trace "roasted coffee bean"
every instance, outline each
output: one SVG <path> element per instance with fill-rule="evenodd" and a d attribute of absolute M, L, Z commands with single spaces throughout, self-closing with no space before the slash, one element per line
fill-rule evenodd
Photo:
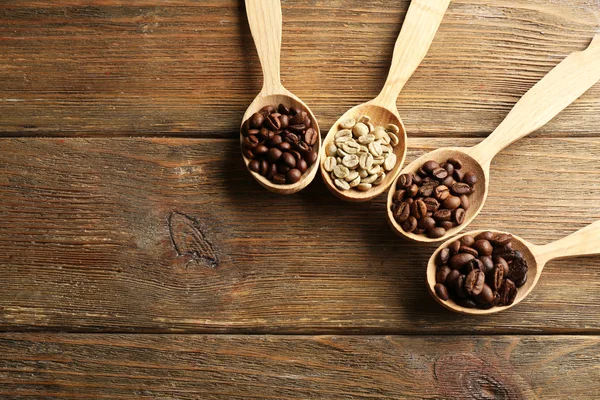
<path fill-rule="evenodd" d="M 468 295 L 477 296 L 483 289 L 485 282 L 485 275 L 483 271 L 477 270 L 472 270 L 467 276 L 464 283 L 464 288 Z"/>
<path fill-rule="evenodd" d="M 269 151 L 268 156 L 268 160 L 273 163 L 277 162 L 281 156 L 282 156 L 283 152 L 277 148 L 271 148 Z"/>
<path fill-rule="evenodd" d="M 317 132 L 312 128 L 310 128 L 306 130 L 305 137 L 305 141 L 307 144 L 312 146 L 313 145 L 317 142 L 318 136 Z"/>
<path fill-rule="evenodd" d="M 503 257 L 499 256 L 494 256 L 493 259 L 494 264 L 502 266 L 502 267 L 504 271 L 504 275 L 505 277 L 509 275 L 509 266 L 507 262 Z"/>
<path fill-rule="evenodd" d="M 514 258 L 509 265 L 509 270 L 508 277 L 516 283 L 518 281 L 524 278 L 528 271 L 528 265 L 525 259 L 521 258 Z"/>
<path fill-rule="evenodd" d="M 493 268 L 490 272 L 486 273 L 486 280 L 487 282 L 493 290 L 498 291 L 502 285 L 504 280 L 504 269 L 502 265 L 498 264 Z"/>
<path fill-rule="evenodd" d="M 425 173 L 425 176 L 429 173 L 433 171 L 434 169 L 439 168 L 439 163 L 433 160 L 432 160 L 425 162 L 422 167 L 422 169 Z"/>
<path fill-rule="evenodd" d="M 264 120 L 264 116 L 260 113 L 255 113 L 251 116 L 250 121 L 250 127 L 256 129 L 260 128 L 262 125 Z"/>
<path fill-rule="evenodd" d="M 458 182 L 462 182 L 465 172 L 459 169 L 456 169 L 453 174 L 452 176 L 455 181 Z"/>
<path fill-rule="evenodd" d="M 398 183 L 400 188 L 406 189 L 410 187 L 413 183 L 412 174 L 403 174 L 399 176 L 399 178 Z"/>
<path fill-rule="evenodd" d="M 416 196 L 419 191 L 419 187 L 415 184 L 413 184 L 407 189 L 406 196 L 411 198 Z"/>
<path fill-rule="evenodd" d="M 459 298 L 461 299 L 457 299 L 456 302 L 459 306 L 461 306 L 465 308 L 477 308 L 477 303 L 474 301 L 470 299 L 466 298 Z"/>
<path fill-rule="evenodd" d="M 302 174 L 306 172 L 308 168 L 308 166 L 305 160 L 303 159 L 299 159 L 297 162 L 296 167 Z"/>
<path fill-rule="evenodd" d="M 429 183 L 425 184 L 419 188 L 418 195 L 424 197 L 429 197 L 433 194 L 435 187 L 433 184 L 427 184 Z"/>
<path fill-rule="evenodd" d="M 453 211 L 452 212 L 452 221 L 458 225 L 460 225 L 464 223 L 466 213 L 464 209 L 460 208 L 458 208 Z"/>
<path fill-rule="evenodd" d="M 289 116 L 284 114 L 279 117 L 280 122 L 281 126 L 281 129 L 287 129 L 289 125 Z"/>
<path fill-rule="evenodd" d="M 460 249 L 461 245 L 461 244 L 458 240 L 456 241 L 451 242 L 448 248 L 450 251 L 450 255 L 454 255 L 458 253 Z"/>
<path fill-rule="evenodd" d="M 514 302 L 517 294 L 517 289 L 515 283 L 509 279 L 505 279 L 503 284 L 499 291 L 500 298 L 501 296 L 500 304 L 505 306 L 510 305 Z"/>
<path fill-rule="evenodd" d="M 262 145 L 258 145 L 254 150 L 254 154 L 257 156 L 262 156 L 266 155 L 269 151 L 269 148 L 261 144 Z"/>
<path fill-rule="evenodd" d="M 420 235 L 421 234 L 425 233 L 425 231 L 426 230 L 417 228 L 413 233 Z"/>
<path fill-rule="evenodd" d="M 491 303 L 494 299 L 494 294 L 492 289 L 488 285 L 484 283 L 481 291 L 477 296 L 476 294 L 475 299 L 478 303 L 483 304 L 487 304 Z"/>
<path fill-rule="evenodd" d="M 406 193 L 406 190 L 402 189 L 394 192 L 394 194 L 392 197 L 392 201 L 396 204 L 399 202 L 403 201 L 404 198 Z"/>
<path fill-rule="evenodd" d="M 474 238 L 476 241 L 481 240 L 485 240 L 489 241 L 494 237 L 494 233 L 489 231 L 486 231 L 479 234 Z"/>
<path fill-rule="evenodd" d="M 395 211 L 394 216 L 395 220 L 400 224 L 404 222 L 409 218 L 410 214 L 410 205 L 405 202 L 401 202 Z"/>
<path fill-rule="evenodd" d="M 273 131 L 278 131 L 281 127 L 281 123 L 277 115 L 276 117 L 275 114 L 270 114 L 265 118 L 264 123 L 265 127 Z"/>
<path fill-rule="evenodd" d="M 290 153 L 288 152 L 284 152 L 281 156 L 282 159 L 285 164 L 290 168 L 294 168 L 296 165 L 296 160 L 294 156 Z"/>
<path fill-rule="evenodd" d="M 464 175 L 463 182 L 471 186 L 475 185 L 477 183 L 478 179 L 478 177 L 476 173 L 474 172 L 468 172 Z"/>
<path fill-rule="evenodd" d="M 440 167 L 438 167 L 431 172 L 431 175 L 435 178 L 440 180 L 445 178 L 448 176 L 448 172 L 444 168 Z"/>
<path fill-rule="evenodd" d="M 459 182 L 457 182 L 452 185 L 451 190 L 452 194 L 456 195 L 454 196 L 459 196 L 472 193 L 471 192 L 471 188 L 468 184 Z"/>
<path fill-rule="evenodd" d="M 471 247 L 474 243 L 475 242 L 474 238 L 468 235 L 465 235 L 459 239 L 460 242 L 462 246 Z"/>
<path fill-rule="evenodd" d="M 278 108 L 278 112 L 281 114 L 290 115 L 290 109 L 288 107 L 283 104 L 279 104 Z"/>
<path fill-rule="evenodd" d="M 448 266 L 453 269 L 460 269 L 464 267 L 471 259 L 475 258 L 472 254 L 464 253 L 460 253 L 452 256 L 450 258 L 448 262 Z"/>
<path fill-rule="evenodd" d="M 284 163 L 278 163 L 277 166 L 278 173 L 284 175 L 290 170 L 290 167 Z"/>
<path fill-rule="evenodd" d="M 443 237 L 446 233 L 446 231 L 444 228 L 440 227 L 434 227 L 427 230 L 427 236 L 431 238 L 435 238 L 435 239 Z"/>
<path fill-rule="evenodd" d="M 286 182 L 286 178 L 284 175 L 280 174 L 275 174 L 273 178 L 273 182 L 277 184 L 285 184 Z"/>
<path fill-rule="evenodd" d="M 426 198 L 422 201 L 426 204 L 427 210 L 428 212 L 432 212 L 432 213 L 438 210 L 440 206 L 439 202 L 434 198 L 430 197 Z"/>
<path fill-rule="evenodd" d="M 418 220 L 418 228 L 421 229 L 428 230 L 434 228 L 436 224 L 436 222 L 433 218 L 429 217 L 425 217 Z"/>
<path fill-rule="evenodd" d="M 470 254 L 474 257 L 478 257 L 479 255 L 477 251 L 475 249 L 468 246 L 466 246 L 463 244 L 461 244 L 461 246 L 459 250 L 459 253 L 463 253 Z"/>
<path fill-rule="evenodd" d="M 493 251 L 493 256 L 497 256 L 501 257 L 507 261 L 511 261 L 516 258 L 520 257 L 520 252 L 517 251 L 513 249 L 504 246 L 502 247 L 495 247 Z"/>
<path fill-rule="evenodd" d="M 448 176 L 440 182 L 441 184 L 449 188 L 455 183 L 455 181 L 452 176 Z"/>
<path fill-rule="evenodd" d="M 266 105 L 259 111 L 262 113 L 267 114 L 271 114 L 276 112 L 278 110 L 272 105 Z"/>
<path fill-rule="evenodd" d="M 258 173 L 260 170 L 260 161 L 258 160 L 253 160 L 248 164 L 248 168 L 252 171 Z"/>
<path fill-rule="evenodd" d="M 446 264 L 448 261 L 450 256 L 450 252 L 448 248 L 445 248 L 438 252 L 437 259 L 437 264 L 440 265 Z"/>
<path fill-rule="evenodd" d="M 416 218 L 412 216 L 409 216 L 406 221 L 405 220 L 402 224 L 402 228 L 405 232 L 410 233 L 414 231 L 417 227 L 418 223 Z"/>
<path fill-rule="evenodd" d="M 487 275 L 494 267 L 493 261 L 491 256 L 481 256 L 477 258 L 482 262 L 482 263 L 484 267 L 484 269 L 483 269 L 486 274 Z"/>
<path fill-rule="evenodd" d="M 462 194 L 464 195 L 459 196 L 461 204 L 460 206 L 466 211 L 470 208 L 470 201 L 468 195 Z"/>
<path fill-rule="evenodd" d="M 279 144 L 278 148 L 283 151 L 288 151 L 292 150 L 292 145 L 288 142 L 283 142 Z"/>
<path fill-rule="evenodd" d="M 463 165 L 462 166 L 462 162 L 458 159 L 454 158 L 450 158 L 446 161 L 451 164 L 452 164 L 455 169 L 461 169 Z"/>
<path fill-rule="evenodd" d="M 493 251 L 493 247 L 489 241 L 487 240 L 478 240 L 473 243 L 472 247 L 482 256 L 489 256 L 491 255 Z"/>
<path fill-rule="evenodd" d="M 313 150 L 307 153 L 305 159 L 308 165 L 311 166 L 317 161 L 318 157 L 318 152 L 315 150 Z"/>
<path fill-rule="evenodd" d="M 411 216 L 415 217 L 416 219 L 420 219 L 426 216 L 427 211 L 427 207 L 425 203 L 421 200 L 416 200 L 411 206 Z"/>
<path fill-rule="evenodd" d="M 298 182 L 301 179 L 302 173 L 299 169 L 293 168 L 288 171 L 286 175 L 286 182 L 290 184 Z"/>
<path fill-rule="evenodd" d="M 451 164 L 447 162 L 443 163 L 439 165 L 446 170 L 448 174 L 449 175 L 451 176 L 454 170 L 454 166 Z"/>
<path fill-rule="evenodd" d="M 451 269 L 446 278 L 445 284 L 449 287 L 453 288 L 457 286 L 459 278 L 460 278 L 462 274 L 461 274 L 459 270 L 455 269 Z"/>
<path fill-rule="evenodd" d="M 246 149 L 243 150 L 243 154 L 246 158 L 251 159 L 255 158 L 253 153 L 252 150 L 246 148 Z"/>
<path fill-rule="evenodd" d="M 465 283 L 467 275 L 461 274 L 457 280 L 454 289 L 455 293 L 461 298 L 465 298 L 469 295 L 468 294 L 465 289 Z"/>
<path fill-rule="evenodd" d="M 436 294 L 440 299 L 444 300 L 448 300 L 449 298 L 448 292 L 446 286 L 443 286 L 445 285 L 437 283 L 434 287 Z"/>
<path fill-rule="evenodd" d="M 443 202 L 444 201 L 450 196 L 450 192 L 448 188 L 444 185 L 440 185 L 434 188 L 434 196 L 439 202 Z"/>
<path fill-rule="evenodd" d="M 265 160 L 264 159 L 260 161 L 260 173 L 262 176 L 266 176 L 269 170 L 269 163 Z"/>
<path fill-rule="evenodd" d="M 451 229 L 455 226 L 451 221 L 438 221 L 438 226 L 442 227 L 443 228 L 447 231 Z"/>
<path fill-rule="evenodd" d="M 512 239 L 512 235 L 508 234 L 498 234 L 496 235 L 495 235 L 489 240 L 491 244 L 495 247 L 502 246 L 504 246 L 510 243 Z"/>
<path fill-rule="evenodd" d="M 422 179 L 418 174 L 412 173 L 410 174 L 412 179 L 412 184 L 420 185 L 422 183 Z"/>
<path fill-rule="evenodd" d="M 517 281 L 515 281 L 515 285 L 517 288 L 521 288 L 527 281 L 527 272 L 524 276 L 524 277 Z"/>
<path fill-rule="evenodd" d="M 441 207 L 450 210 L 450 211 L 454 210 L 460 206 L 460 200 L 458 197 L 454 196 L 450 196 L 442 203 Z"/>
<path fill-rule="evenodd" d="M 452 212 L 450 210 L 446 209 L 442 209 L 437 211 L 433 214 L 433 218 L 438 221 L 450 221 L 452 216 Z"/>
<path fill-rule="evenodd" d="M 266 145 L 270 147 L 271 148 L 277 146 L 275 147 L 279 147 L 279 146 L 283 141 L 282 137 L 279 135 L 274 135 L 272 138 L 266 141 Z"/>
<path fill-rule="evenodd" d="M 463 269 L 462 269 L 464 273 L 468 274 L 469 273 L 473 270 L 479 270 L 485 273 L 483 264 L 479 259 L 475 258 L 471 260 L 470 260 Z"/>
<path fill-rule="evenodd" d="M 416 173 L 419 177 L 424 178 L 425 178 L 429 175 L 428 174 L 422 167 L 418 169 Z"/>

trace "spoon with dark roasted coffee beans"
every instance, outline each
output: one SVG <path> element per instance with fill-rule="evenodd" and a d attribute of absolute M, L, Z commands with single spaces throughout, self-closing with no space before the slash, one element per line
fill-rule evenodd
<path fill-rule="evenodd" d="M 399 235 L 414 241 L 423 242 L 433 242 L 445 240 L 463 230 L 478 215 L 486 200 L 489 188 L 490 164 L 494 156 L 505 147 L 543 126 L 591 87 L 600 79 L 600 35 L 597 35 L 585 51 L 573 53 L 561 62 L 522 97 L 504 120 L 492 134 L 478 145 L 468 148 L 442 148 L 423 155 L 406 167 L 392 184 L 388 194 L 387 209 L 388 220 L 394 231 Z M 448 187 L 453 197 L 467 196 L 469 205 L 464 211 L 459 211 L 446 222 L 448 213 L 435 217 L 438 210 L 451 208 L 451 211 L 458 209 L 455 198 L 446 208 L 435 196 L 420 196 L 420 186 L 416 192 L 405 185 L 408 177 L 422 181 L 427 179 L 431 185 Z M 410 217 L 403 214 L 403 207 L 407 207 L 405 202 L 428 201 L 425 213 L 413 212 Z M 444 175 L 451 176 L 446 183 Z M 459 174 L 453 173 L 460 166 Z"/>
<path fill-rule="evenodd" d="M 523 239 L 509 233 L 497 231 L 475 231 L 462 234 L 445 242 L 432 254 L 427 267 L 427 284 L 430 294 L 443 306 L 453 311 L 464 314 L 490 314 L 505 310 L 521 302 L 535 287 L 547 262 L 553 259 L 575 256 L 600 254 L 600 220 L 562 239 L 546 245 L 534 245 Z"/>

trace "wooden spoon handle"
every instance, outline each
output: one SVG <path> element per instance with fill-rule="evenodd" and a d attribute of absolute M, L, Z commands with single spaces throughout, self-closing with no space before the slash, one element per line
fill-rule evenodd
<path fill-rule="evenodd" d="M 534 252 L 537 258 L 544 263 L 552 259 L 572 256 L 576 256 L 596 254 L 600 254 L 600 220 L 589 225 L 564 238 L 549 244 L 535 247 Z"/>
<path fill-rule="evenodd" d="M 522 97 L 504 120 L 488 138 L 473 148 L 473 157 L 483 165 L 489 162 L 497 153 L 510 144 L 543 126 L 579 97 L 600 79 L 600 35 L 596 35 L 586 50 L 572 53 L 554 68 Z"/>
<path fill-rule="evenodd" d="M 407 13 L 400 33 L 395 45 L 391 67 L 384 87 L 374 102 L 392 110 L 396 110 L 396 102 L 401 90 L 423 60 L 431 45 L 451 0 L 412 0 Z"/>
<path fill-rule="evenodd" d="M 280 93 L 282 88 L 280 77 L 280 56 L 282 32 L 282 16 L 280 0 L 245 0 L 246 10 L 249 25 L 262 67 L 264 80 L 262 93 L 266 95 Z"/>

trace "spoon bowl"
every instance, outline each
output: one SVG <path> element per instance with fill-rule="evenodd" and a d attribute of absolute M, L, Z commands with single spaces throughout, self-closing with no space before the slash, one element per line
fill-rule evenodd
<path fill-rule="evenodd" d="M 402 170 L 401 174 L 414 173 L 428 160 L 434 160 L 439 163 L 443 163 L 450 158 L 455 158 L 462 161 L 464 171 L 472 171 L 477 174 L 478 180 L 469 198 L 470 202 L 470 206 L 466 211 L 464 223 L 449 230 L 447 232 L 445 237 L 450 237 L 458 233 L 475 218 L 483 207 L 488 193 L 489 167 L 489 163 L 482 165 L 470 154 L 471 148 L 463 148 L 456 147 L 452 148 L 442 148 L 435 150 L 420 157 L 411 163 Z M 405 232 L 395 219 L 392 212 L 393 200 L 393 196 L 397 189 L 398 180 L 396 179 L 392 184 L 387 199 L 387 209 L 388 221 L 393 231 L 398 234 L 414 242 L 431 243 L 438 242 L 443 239 L 430 238 L 424 235 Z"/>
<path fill-rule="evenodd" d="M 404 125 L 398 113 L 376 104 L 373 102 L 367 102 L 354 107 L 349 110 L 333 125 L 323 142 L 324 153 L 320 157 L 322 177 L 328 189 L 336 196 L 342 200 L 352 202 L 360 202 L 367 201 L 379 195 L 385 191 L 394 180 L 398 174 L 404 162 L 406 154 L 406 133 Z M 367 115 L 379 125 L 385 126 L 389 124 L 393 124 L 399 127 L 400 131 L 397 135 L 399 140 L 398 145 L 393 148 L 397 159 L 395 167 L 385 175 L 386 176 L 380 185 L 374 186 L 369 191 L 363 192 L 352 190 L 342 191 L 338 190 L 330 176 L 323 167 L 326 156 L 327 148 L 334 140 L 335 134 L 339 131 L 338 127 L 341 121 L 348 119 L 353 119 L 358 120 L 362 115 Z"/>
<path fill-rule="evenodd" d="M 318 152 L 318 157 L 316 162 L 311 165 L 298 182 L 291 184 L 276 184 L 266 178 L 258 173 L 248 170 L 258 183 L 270 191 L 279 194 L 293 194 L 303 189 L 312 182 L 317 173 L 322 152 L 321 137 L 318 122 L 313 113 L 304 102 L 290 92 L 282 88 L 287 94 L 262 95 L 262 91 L 255 99 L 248 108 L 243 118 L 240 130 L 240 145 L 243 149 L 243 138 L 244 122 L 248 120 L 253 114 L 259 111 L 264 107 L 270 105 L 276 106 L 283 103 L 287 108 L 296 107 L 306 111 L 311 121 L 311 127 L 317 131 L 317 141 L 312 148 Z M 247 169 L 251 160 L 245 156 L 242 150 L 242 156 Z"/>
<path fill-rule="evenodd" d="M 508 115 L 492 134 L 479 144 L 469 148 L 444 148 L 433 151 L 420 157 L 405 168 L 401 173 L 414 173 L 428 160 L 443 162 L 452 157 L 459 159 L 463 164 L 463 170 L 475 172 L 478 180 L 469 196 L 470 206 L 466 211 L 464 223 L 446 231 L 444 236 L 436 238 L 405 232 L 395 220 L 392 212 L 393 196 L 397 189 L 399 174 L 392 184 L 387 201 L 387 215 L 388 221 L 395 233 L 407 239 L 424 243 L 438 242 L 445 240 L 466 228 L 480 212 L 486 200 L 489 188 L 489 174 L 491 161 L 496 154 L 510 144 L 543 126 L 579 97 L 600 79 L 600 35 L 596 35 L 586 50 L 573 53 L 555 67 L 520 99 Z"/>
<path fill-rule="evenodd" d="M 475 236 L 487 230 L 480 230 L 464 233 L 448 240 L 433 253 L 428 262 L 426 273 L 426 282 L 429 292 L 437 302 L 447 309 L 458 313 L 472 315 L 486 315 L 504 311 L 518 304 L 528 296 L 537 284 L 545 266 L 552 259 L 595 254 L 600 254 L 600 221 L 597 221 L 557 241 L 544 245 L 535 245 L 519 237 L 506 232 L 491 230 L 488 231 L 499 234 L 509 234 L 513 237 L 512 248 L 521 252 L 528 265 L 527 280 L 523 286 L 518 289 L 516 297 L 512 304 L 505 306 L 497 306 L 487 309 L 468 308 L 459 305 L 451 299 L 445 300 L 440 299 L 435 292 L 437 266 L 436 261 L 439 252 L 448 247 L 452 242 L 468 235 Z"/>
<path fill-rule="evenodd" d="M 337 188 L 328 173 L 322 168 L 321 173 L 324 181 L 329 190 L 340 199 L 351 202 L 362 202 L 370 200 L 384 192 L 389 187 L 399 174 L 406 156 L 406 131 L 397 110 L 396 101 L 403 87 L 415 71 L 427 53 L 448 7 L 450 0 L 412 0 L 396 43 L 387 80 L 380 94 L 374 99 L 354 107 L 346 112 L 333 126 L 330 130 L 324 141 L 325 148 L 334 141 L 334 136 L 339 130 L 340 121 L 350 118 L 357 119 L 363 115 L 371 118 L 371 123 L 375 126 L 385 126 L 391 123 L 399 127 L 400 131 L 398 135 L 399 141 L 398 145 L 394 147 L 394 153 L 397 158 L 396 164 L 392 170 L 388 172 L 381 183 L 364 192 L 353 189 L 342 191 Z M 324 162 L 326 154 L 324 154 L 320 162 Z"/>

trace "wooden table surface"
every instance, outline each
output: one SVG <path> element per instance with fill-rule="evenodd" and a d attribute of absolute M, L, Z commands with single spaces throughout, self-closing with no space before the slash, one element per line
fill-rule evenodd
<path fill-rule="evenodd" d="M 320 178 L 298 195 L 283 198 L 266 192 L 246 172 L 239 153 L 238 129 L 243 112 L 262 86 L 260 67 L 240 0 L 1 0 L 0 15 L 0 399 L 135 399 L 340 398 L 597 399 L 600 392 L 600 257 L 583 257 L 550 262 L 530 298 L 504 314 L 475 318 L 451 314 L 431 300 L 424 283 L 426 262 L 435 246 L 415 246 L 394 236 L 385 219 L 385 195 L 367 204 L 343 204 L 328 192 Z M 476 144 L 496 127 L 523 94 L 569 53 L 584 49 L 600 28 L 600 0 L 455 0 L 451 4 L 429 53 L 400 96 L 398 106 L 409 135 L 408 161 L 439 146 Z M 600 218 L 600 84 L 596 85 L 545 127 L 502 152 L 492 163 L 492 184 L 486 208 L 470 227 L 508 230 L 538 244 L 558 239 Z M 394 43 L 410 1 L 406 0 L 283 0 L 282 77 L 286 86 L 311 106 L 325 132 L 345 109 L 374 97 L 384 82 Z"/>

